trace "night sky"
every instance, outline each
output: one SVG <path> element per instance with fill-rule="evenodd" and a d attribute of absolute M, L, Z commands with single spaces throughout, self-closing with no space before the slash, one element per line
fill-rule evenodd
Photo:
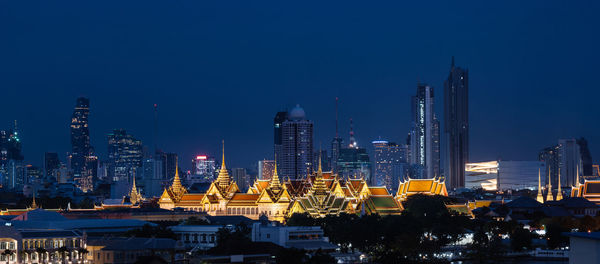
<path fill-rule="evenodd" d="M 26 160 L 41 166 L 44 151 L 57 151 L 63 157 L 70 148 L 69 122 L 77 96 L 88 96 L 91 101 L 90 123 L 92 142 L 102 160 L 106 158 L 106 135 L 114 128 L 124 128 L 148 145 L 152 146 L 153 104 L 159 105 L 159 146 L 167 151 L 180 153 L 180 165 L 187 169 L 193 155 L 203 153 L 220 156 L 220 141 L 225 140 L 229 167 L 251 167 L 259 159 L 272 158 L 273 138 L 272 121 L 276 112 L 300 104 L 315 123 L 315 149 L 321 144 L 328 148 L 335 131 L 334 97 L 340 97 L 340 129 L 347 143 L 349 118 L 353 118 L 358 145 L 366 146 L 374 139 L 404 140 L 410 126 L 410 96 L 415 93 L 417 82 L 425 82 L 435 87 L 437 116 L 443 118 L 443 80 L 447 77 L 452 56 L 456 56 L 456 64 L 470 70 L 471 161 L 481 161 L 500 158 L 506 160 L 536 160 L 539 149 L 555 144 L 560 137 L 586 137 L 595 162 L 600 158 L 600 118 L 598 74 L 600 67 L 600 3 L 596 1 L 448 1 L 413 3 L 360 1 L 324 1 L 285 3 L 276 1 L 51 1 L 1 1 L 0 9 L 0 129 L 11 129 L 14 118 L 18 120 Z"/>

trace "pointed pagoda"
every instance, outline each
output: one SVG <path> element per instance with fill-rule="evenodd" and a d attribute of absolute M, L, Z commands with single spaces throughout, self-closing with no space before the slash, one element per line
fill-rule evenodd
<path fill-rule="evenodd" d="M 542 193 L 541 182 L 541 169 L 538 169 L 538 191 L 536 200 L 541 203 L 544 203 L 544 198 Z"/>
<path fill-rule="evenodd" d="M 549 174 L 548 175 L 548 189 L 546 195 L 546 201 L 554 201 L 554 197 L 552 193 L 551 176 L 551 170 L 549 166 L 548 170 Z"/>
<path fill-rule="evenodd" d="M 222 165 L 217 178 L 217 182 L 220 189 L 226 189 L 229 185 L 231 180 L 226 167 L 224 141 L 222 141 Z"/>
<path fill-rule="evenodd" d="M 143 198 L 136 186 L 136 178 L 134 175 L 131 189 L 129 193 L 130 202 L 133 204 L 139 204 L 143 199 Z"/>
<path fill-rule="evenodd" d="M 559 201 L 563 199 L 561 187 L 561 171 L 559 167 L 558 174 L 558 188 L 557 192 L 556 201 Z"/>

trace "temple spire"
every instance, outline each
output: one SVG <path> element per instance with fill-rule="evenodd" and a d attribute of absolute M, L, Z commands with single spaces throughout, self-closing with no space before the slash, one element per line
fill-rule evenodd
<path fill-rule="evenodd" d="M 270 185 L 271 188 L 276 189 L 280 188 L 281 186 L 277 170 L 277 157 L 275 154 L 275 159 L 274 170 Z"/>
<path fill-rule="evenodd" d="M 580 185 L 579 176 L 579 166 L 577 166 L 576 171 L 576 185 L 575 185 L 578 189 Z"/>
<path fill-rule="evenodd" d="M 542 196 L 541 181 L 541 170 L 539 167 L 538 172 L 538 191 L 536 200 L 541 203 L 545 202 L 544 201 L 543 194 Z"/>
<path fill-rule="evenodd" d="M 217 178 L 217 182 L 219 186 L 220 187 L 224 188 L 228 186 L 230 182 L 230 178 L 226 167 L 225 159 L 224 140 L 222 142 L 223 147 L 222 148 L 223 155 L 222 153 L 222 165 Z"/>
<path fill-rule="evenodd" d="M 546 201 L 554 201 L 554 197 L 552 193 L 551 176 L 551 169 L 549 166 L 548 170 L 549 174 L 548 175 L 548 189 L 546 199 Z"/>
<path fill-rule="evenodd" d="M 35 196 L 35 190 L 34 188 L 32 197 L 32 202 L 31 209 L 37 209 L 38 207 L 36 203 Z"/>
<path fill-rule="evenodd" d="M 559 167 L 558 174 L 558 189 L 556 199 L 558 201 L 563 199 L 561 188 L 561 181 L 560 177 L 561 175 L 561 171 Z"/>

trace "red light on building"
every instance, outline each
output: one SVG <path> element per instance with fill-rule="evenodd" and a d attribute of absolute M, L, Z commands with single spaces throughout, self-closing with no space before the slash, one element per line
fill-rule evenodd
<path fill-rule="evenodd" d="M 196 157 L 196 160 L 206 160 L 207 158 L 208 157 L 204 155 L 200 155 Z"/>

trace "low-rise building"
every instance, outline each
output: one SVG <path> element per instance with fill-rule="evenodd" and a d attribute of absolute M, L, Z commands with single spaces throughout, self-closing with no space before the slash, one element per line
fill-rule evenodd
<path fill-rule="evenodd" d="M 600 232 L 593 232 L 589 233 L 585 232 L 576 232 L 567 234 L 570 238 L 569 264 L 590 263 L 600 263 Z"/>
<path fill-rule="evenodd" d="M 128 263 L 133 263 L 142 257 L 153 256 L 157 256 L 170 263 L 174 262 L 177 248 L 175 240 L 166 238 L 102 238 L 104 239 L 90 240 L 88 243 L 88 250 L 87 259 L 88 263 L 96 264 L 113 263 L 111 264 Z"/>
<path fill-rule="evenodd" d="M 182 244 L 186 249 L 202 250 L 206 250 L 216 246 L 217 234 L 218 230 L 224 226 L 221 225 L 179 225 L 170 227 L 171 231 L 172 231 L 176 234 L 178 243 Z"/>
<path fill-rule="evenodd" d="M 4 255 L 0 255 L 0 261 L 16 261 L 16 263 L 37 263 L 58 262 L 63 260 L 70 261 L 76 261 L 82 258 L 85 251 L 86 243 L 86 237 L 80 232 L 72 230 L 33 229 L 21 230 L 9 225 L 0 226 L 0 250 L 10 250 L 13 254 Z"/>
<path fill-rule="evenodd" d="M 286 248 L 295 248 L 307 250 L 335 250 L 337 246 L 328 242 L 328 238 L 324 236 L 324 233 L 320 226 L 281 226 L 274 222 L 269 224 L 265 220 L 261 223 L 253 223 L 251 236 L 252 242 L 270 242 Z"/>

